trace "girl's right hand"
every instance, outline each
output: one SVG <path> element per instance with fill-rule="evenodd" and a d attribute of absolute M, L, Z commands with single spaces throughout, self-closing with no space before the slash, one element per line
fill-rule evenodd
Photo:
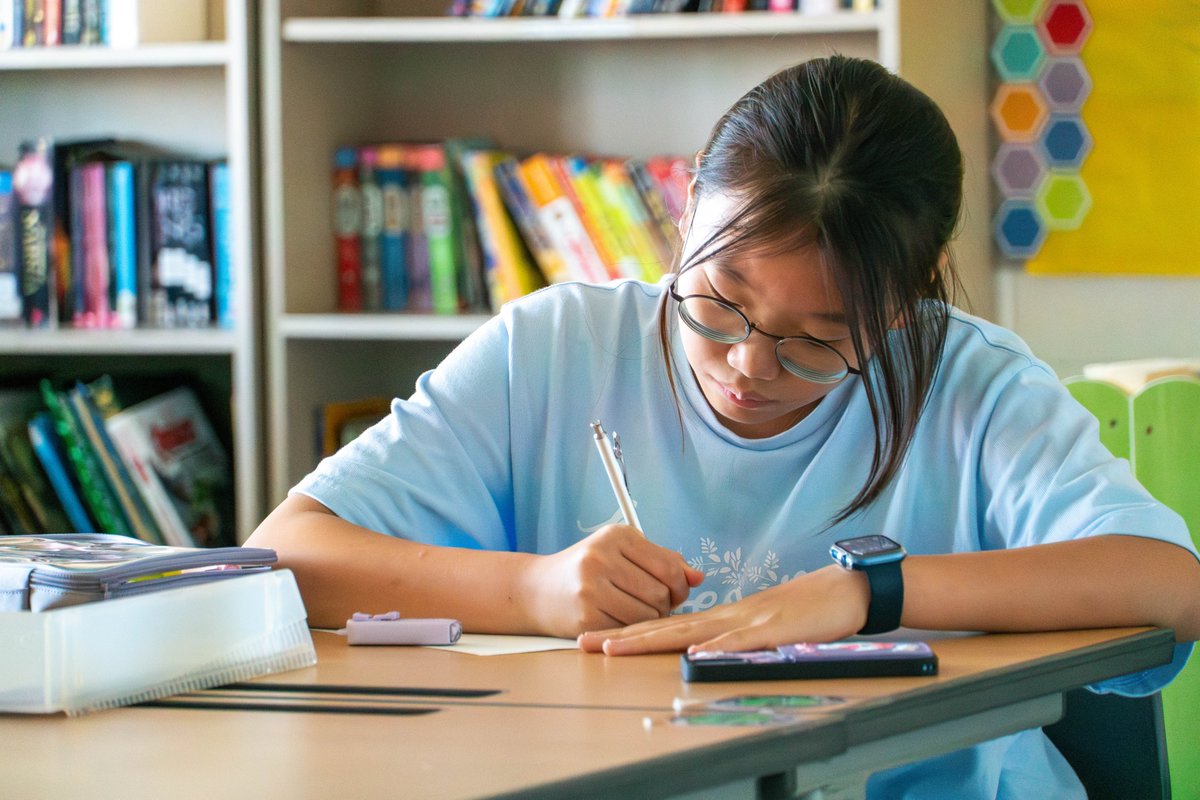
<path fill-rule="evenodd" d="M 553 636 L 573 638 L 585 631 L 613 628 L 664 617 L 687 598 L 691 588 L 700 584 L 704 575 L 686 564 L 681 554 L 654 544 L 633 527 L 625 525 L 607 525 L 561 552 L 532 558 L 520 582 L 528 615 L 533 627 Z"/>

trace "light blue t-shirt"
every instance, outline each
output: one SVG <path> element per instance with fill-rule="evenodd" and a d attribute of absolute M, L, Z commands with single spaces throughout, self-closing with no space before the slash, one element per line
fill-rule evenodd
<path fill-rule="evenodd" d="M 590 432 L 594 419 L 620 435 L 629 485 L 644 530 L 654 542 L 677 551 L 707 576 L 682 607 L 687 612 L 734 600 L 828 564 L 831 542 L 856 535 L 884 533 L 918 555 L 1008 548 L 1102 534 L 1154 536 L 1193 549 L 1182 518 L 1154 500 L 1099 442 L 1097 421 L 1071 398 L 1054 374 L 1013 333 L 957 310 L 952 313 L 943 362 L 902 468 L 876 501 L 846 522 L 830 522 L 865 483 L 874 434 L 863 384 L 852 375 L 793 428 L 767 439 L 742 439 L 720 425 L 688 370 L 674 316 L 670 318 L 675 394 L 667 377 L 659 334 L 659 312 L 666 285 L 621 281 L 605 285 L 559 284 L 510 303 L 418 381 L 412 398 L 393 401 L 391 415 L 321 464 L 293 490 L 315 498 L 341 517 L 376 531 L 434 544 L 541 553 L 556 553 L 621 516 Z M 1040 731 L 1031 731 L 876 775 L 869 788 L 882 796 L 904 796 L 903 787 L 957 786 L 954 796 L 1022 796 L 1014 790 L 1028 778 L 1042 796 L 1067 796 L 1048 789 L 1083 790 Z M 1191 647 L 1183 644 L 1171 666 L 1112 681 L 1099 689 L 1134 694 L 1156 691 L 1181 669 Z"/>

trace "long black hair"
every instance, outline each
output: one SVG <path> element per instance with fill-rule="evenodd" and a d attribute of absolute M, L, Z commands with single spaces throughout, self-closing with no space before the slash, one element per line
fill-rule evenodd
<path fill-rule="evenodd" d="M 841 56 L 811 60 L 776 73 L 742 97 L 718 121 L 696 162 L 691 209 L 699 198 L 718 193 L 737 198 L 736 211 L 718 231 L 675 268 L 681 272 L 718 256 L 726 258 L 750 251 L 776 254 L 807 246 L 816 247 L 842 295 L 853 348 L 864 370 L 862 375 L 876 436 L 867 482 L 834 520 L 844 520 L 879 496 L 902 464 L 943 353 L 951 298 L 957 283 L 946 246 L 956 231 L 962 200 L 963 157 L 947 118 L 928 96 L 873 61 Z M 674 375 L 668 346 L 668 301 L 659 322 L 670 376 Z"/>

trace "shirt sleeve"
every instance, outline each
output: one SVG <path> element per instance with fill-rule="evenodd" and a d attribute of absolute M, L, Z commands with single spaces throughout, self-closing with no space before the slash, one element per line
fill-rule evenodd
<path fill-rule="evenodd" d="M 1099 440 L 1097 419 L 1082 407 L 1047 369 L 1034 364 L 1019 370 L 999 391 L 983 437 L 978 479 L 984 494 L 983 545 L 996 550 L 1105 534 L 1137 535 L 1167 540 L 1195 553 L 1185 524 L 1179 515 L 1154 499 L 1135 479 L 1126 460 L 1113 457 Z"/>
<path fill-rule="evenodd" d="M 291 491 L 312 497 L 346 520 L 378 532 L 430 544 L 500 550 L 514 550 L 510 445 L 508 331 L 501 314 L 488 322 L 457 346 L 438 367 L 421 375 L 411 398 L 392 401 L 390 414 L 337 453 L 325 459 Z"/>
<path fill-rule="evenodd" d="M 1074 400 L 1053 374 L 1034 364 L 1021 370 L 1000 393 L 986 433 L 980 476 L 989 498 L 985 513 L 985 547 L 1014 547 L 1107 534 L 1137 535 L 1169 541 L 1196 555 L 1186 525 L 1179 515 L 1154 499 L 1135 479 L 1126 460 L 1113 457 L 1099 441 L 1097 419 Z M 1089 686 L 1092 691 L 1133 696 L 1151 694 L 1169 683 L 1185 666 L 1193 647 L 1192 643 L 1177 644 L 1172 661 L 1160 667 L 1111 679 Z"/>

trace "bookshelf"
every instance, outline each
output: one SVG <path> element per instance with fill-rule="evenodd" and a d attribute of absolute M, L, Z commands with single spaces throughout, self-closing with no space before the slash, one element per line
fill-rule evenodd
<path fill-rule="evenodd" d="M 139 140 L 208 158 L 227 157 L 230 170 L 234 301 L 241 312 L 233 329 L 42 330 L 0 329 L 0 383 L 24 386 L 46 376 L 62 381 L 111 373 L 126 404 L 143 398 L 138 392 L 156 393 L 177 379 L 194 386 L 233 463 L 237 538 L 243 541 L 263 517 L 265 491 L 261 399 L 261 370 L 258 301 L 256 82 L 252 53 L 256 42 L 254 4 L 240 0 L 209 0 L 209 41 L 149 44 L 127 49 L 61 46 L 0 51 L 0 160 L 12 164 L 20 141 L 42 134 L 62 140 L 106 136 Z"/>
<path fill-rule="evenodd" d="M 955 83 L 934 96 L 948 108 L 980 175 L 971 184 L 986 187 L 985 50 L 986 11 L 937 0 L 883 0 L 874 12 L 808 16 L 797 13 L 767 13 L 645 16 L 617 19 L 459 19 L 442 17 L 448 3 L 441 0 L 337 0 L 266 0 L 262 5 L 261 71 L 263 112 L 264 292 L 270 479 L 268 502 L 275 503 L 317 462 L 315 414 L 321 404 L 373 395 L 407 396 L 420 372 L 431 367 L 485 318 L 405 314 L 337 314 L 335 249 L 331 226 L 331 160 L 336 147 L 374 142 L 437 139 L 484 134 L 508 149 L 643 156 L 695 153 L 713 123 L 730 103 L 773 71 L 807 58 L 836 52 L 872 58 L 914 80 L 963 65 Z M 987 253 L 986 196 L 975 200 L 984 229 L 967 235 L 967 262 L 976 263 L 975 250 Z M 905 51 L 909 38 L 919 40 L 911 56 Z"/>

